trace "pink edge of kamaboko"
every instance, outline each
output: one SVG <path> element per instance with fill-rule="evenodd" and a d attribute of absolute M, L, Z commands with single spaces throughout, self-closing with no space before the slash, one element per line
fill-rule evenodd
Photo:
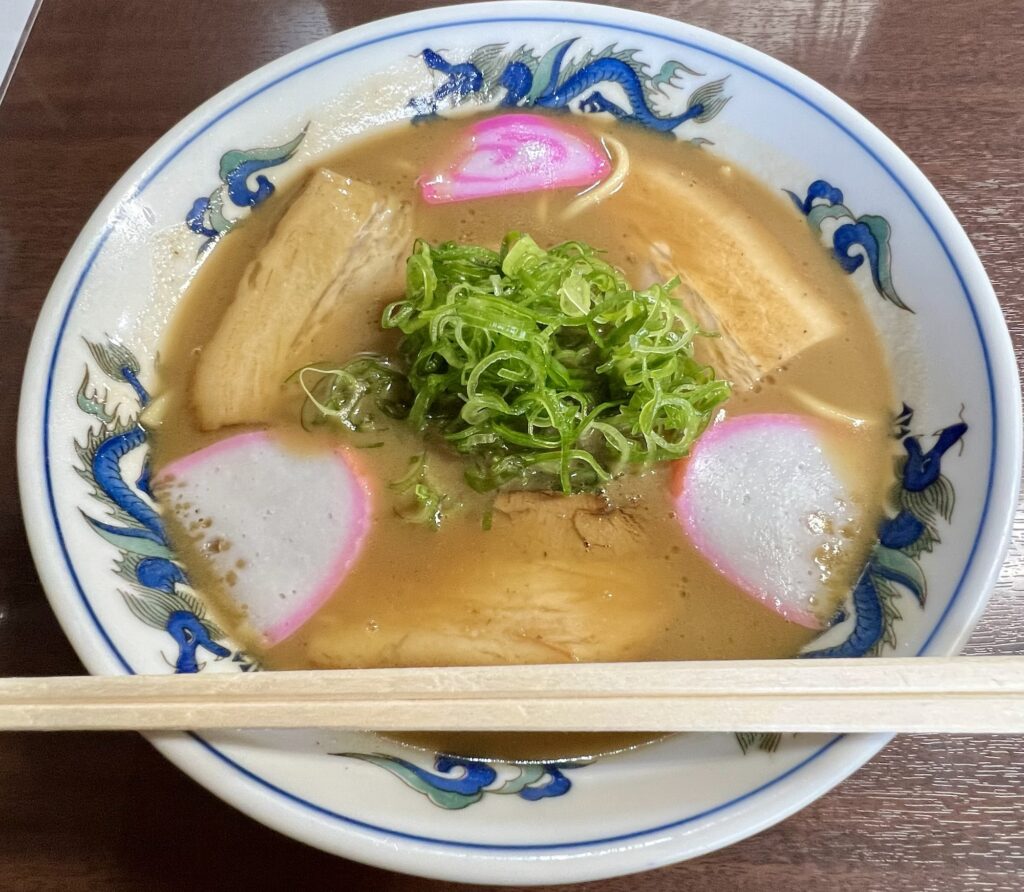
<path fill-rule="evenodd" d="M 741 589 L 790 621 L 816 630 L 826 627 L 835 606 L 821 597 L 822 579 L 814 557 L 840 526 L 840 513 L 849 510 L 850 494 L 830 457 L 821 423 L 795 414 L 754 414 L 723 420 L 709 428 L 695 446 L 685 468 L 682 487 L 677 499 L 678 514 L 694 546 L 722 573 Z M 836 521 L 821 529 L 806 521 L 812 515 Z"/>
<path fill-rule="evenodd" d="M 171 463 L 153 481 L 164 511 L 173 513 L 181 526 L 195 537 L 214 574 L 227 583 L 223 588 L 246 614 L 249 624 L 270 646 L 286 638 L 303 625 L 334 592 L 359 555 L 370 521 L 371 492 L 349 451 L 337 448 L 320 452 L 294 452 L 268 431 L 234 435 Z"/>

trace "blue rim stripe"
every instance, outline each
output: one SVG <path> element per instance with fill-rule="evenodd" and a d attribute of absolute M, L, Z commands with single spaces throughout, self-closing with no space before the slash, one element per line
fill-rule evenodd
<path fill-rule="evenodd" d="M 720 59 L 778 87 L 827 119 L 871 157 L 909 200 L 931 230 L 950 263 L 969 306 L 983 354 L 987 376 L 992 427 L 989 473 L 978 529 L 962 573 L 951 599 L 917 655 L 924 653 L 939 632 L 960 595 L 963 583 L 974 561 L 990 507 L 997 456 L 998 420 L 994 384 L 989 352 L 974 303 L 963 276 L 938 229 L 906 185 L 864 141 L 823 108 L 788 85 L 746 63 L 696 43 L 649 30 L 604 22 L 560 17 L 524 16 L 473 19 L 441 23 L 392 33 L 337 50 L 306 63 L 251 91 L 194 132 L 138 181 L 126 201 L 135 200 L 180 153 L 204 133 L 241 106 L 280 83 L 322 63 L 369 46 L 412 35 L 453 28 L 523 22 L 589 26 L 636 34 L 685 47 Z M 676 828 L 735 806 L 782 782 L 826 753 L 844 737 L 837 737 L 790 769 L 741 796 L 677 821 L 614 837 L 552 844 L 496 845 L 456 841 L 420 836 L 378 826 L 336 813 L 286 791 L 241 765 L 194 732 L 188 735 L 226 765 L 258 785 L 316 813 L 358 827 L 402 839 L 454 848 L 522 851 L 567 849 L 629 840 Z M 43 414 L 43 444 L 45 476 L 50 510 L 65 564 L 87 613 L 114 656 L 129 674 L 135 674 L 99 621 L 74 569 L 59 521 L 52 482 L 48 436 L 53 382 L 58 355 L 69 319 L 82 287 L 121 214 L 114 220 L 107 223 L 78 278 L 60 324 L 48 371 Z"/>

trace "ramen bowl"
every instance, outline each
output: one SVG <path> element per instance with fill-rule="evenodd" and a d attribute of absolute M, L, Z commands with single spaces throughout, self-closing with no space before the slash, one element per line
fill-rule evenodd
<path fill-rule="evenodd" d="M 855 657 L 957 654 L 983 608 L 1005 551 L 1018 485 L 1021 427 L 1016 366 L 998 302 L 964 231 L 926 178 L 886 137 L 827 90 L 767 56 L 704 30 L 649 15 L 592 5 L 502 2 L 417 12 L 343 32 L 284 57 L 231 86 L 181 121 L 128 171 L 98 208 L 67 257 L 41 313 L 27 365 L 19 422 L 19 472 L 25 517 L 39 575 L 65 631 L 91 673 L 247 672 L 258 668 L 250 654 L 213 625 L 202 602 L 175 579 L 175 561 L 149 497 L 146 431 L 136 423 L 153 390 L 159 340 L 199 261 L 218 239 L 317 156 L 382 127 L 402 127 L 416 140 L 415 118 L 458 115 L 503 103 L 525 108 L 555 94 L 571 114 L 611 114 L 643 127 L 702 142 L 788 196 L 861 293 L 887 348 L 897 391 L 891 431 L 903 460 L 893 470 L 893 524 L 872 550 L 842 619 L 811 648 Z M 266 825 L 335 854 L 394 870 L 457 881 L 518 884 L 580 881 L 649 869 L 718 849 L 785 818 L 841 781 L 885 745 L 886 735 L 684 735 L 586 763 L 516 764 L 472 762 L 416 751 L 367 733 L 251 731 L 151 735 L 157 749 L 208 789 Z"/>

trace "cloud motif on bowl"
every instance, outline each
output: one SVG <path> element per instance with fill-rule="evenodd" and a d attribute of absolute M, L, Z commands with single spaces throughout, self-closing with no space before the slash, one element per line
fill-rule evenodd
<path fill-rule="evenodd" d="M 335 755 L 367 762 L 383 768 L 438 807 L 450 810 L 462 809 L 481 800 L 486 795 L 516 795 L 525 801 L 536 801 L 565 795 L 573 786 L 564 772 L 593 762 L 526 763 L 513 765 L 455 758 L 441 754 L 435 755 L 433 770 L 424 769 L 398 756 L 379 753 L 336 753 Z"/>
<path fill-rule="evenodd" d="M 185 223 L 191 231 L 204 238 L 200 253 L 211 247 L 215 240 L 225 235 L 241 218 L 225 216 L 225 191 L 231 204 L 239 208 L 253 208 L 269 198 L 275 190 L 274 184 L 260 171 L 283 164 L 292 158 L 306 136 L 308 124 L 294 138 L 279 146 L 243 150 L 233 149 L 222 154 L 219 166 L 219 176 L 222 184 L 214 189 L 209 196 L 197 198 L 185 216 Z"/>
<path fill-rule="evenodd" d="M 811 183 L 803 200 L 790 190 L 783 190 L 790 198 L 799 211 L 806 216 L 808 224 L 813 230 L 821 233 L 826 220 L 841 221 L 831 235 L 833 256 L 847 273 L 853 274 L 867 259 L 874 287 L 883 298 L 901 309 L 913 312 L 901 299 L 894 288 L 891 271 L 890 226 L 886 218 L 878 215 L 857 216 L 845 205 L 843 191 L 820 178 Z M 861 251 L 850 253 L 859 246 Z"/>

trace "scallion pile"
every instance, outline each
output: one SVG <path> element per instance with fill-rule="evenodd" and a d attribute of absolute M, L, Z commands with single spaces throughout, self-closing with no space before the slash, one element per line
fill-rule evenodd
<path fill-rule="evenodd" d="M 403 333 L 398 357 L 359 357 L 339 368 L 316 367 L 322 378 L 316 388 L 306 387 L 315 411 L 356 431 L 373 427 L 373 406 L 390 418 L 403 418 L 427 437 L 441 438 L 468 458 L 466 481 L 480 492 L 513 485 L 577 492 L 591 490 L 624 471 L 684 456 L 729 393 L 729 385 L 693 358 L 693 338 L 703 335 L 674 293 L 676 280 L 638 291 L 632 288 L 621 271 L 604 261 L 596 250 L 580 242 L 567 242 L 545 250 L 526 234 L 509 233 L 499 251 L 448 242 L 434 246 L 418 240 L 408 261 L 406 297 L 386 307 L 381 326 Z"/>

